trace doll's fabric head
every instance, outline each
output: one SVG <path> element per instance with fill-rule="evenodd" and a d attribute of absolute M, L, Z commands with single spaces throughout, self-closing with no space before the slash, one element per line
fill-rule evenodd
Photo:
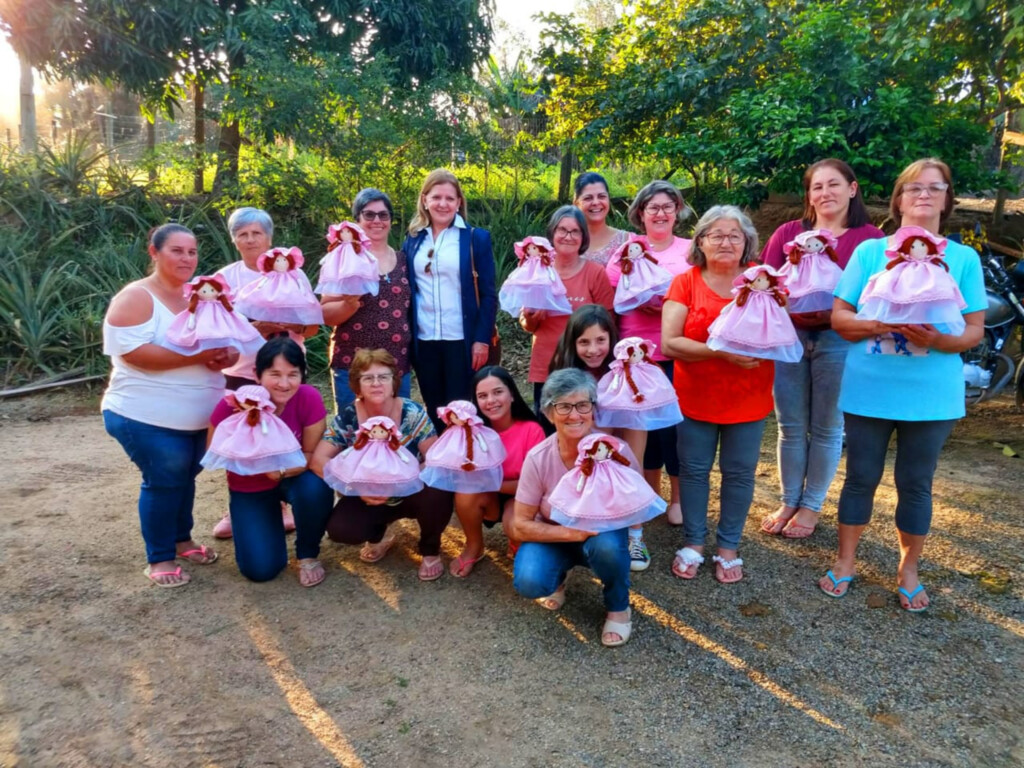
<path fill-rule="evenodd" d="M 554 249 L 547 238 L 540 236 L 529 236 L 514 244 L 514 251 L 519 260 L 522 261 L 529 256 L 542 256 L 550 253 Z"/>
<path fill-rule="evenodd" d="M 780 288 L 784 286 L 785 278 L 769 265 L 763 264 L 749 267 L 732 281 L 735 288 L 749 288 L 755 290 L 767 290 L 771 288 Z"/>
<path fill-rule="evenodd" d="M 228 395 L 229 399 L 238 410 L 247 410 L 274 411 L 275 407 L 271 399 L 269 391 L 261 385 L 244 385 Z"/>
<path fill-rule="evenodd" d="M 610 460 L 614 461 L 625 466 L 629 466 L 629 461 L 622 453 L 624 444 L 617 438 L 601 433 L 594 433 L 582 439 L 578 446 L 578 455 L 575 464 L 584 476 L 590 476 L 593 472 L 595 465 L 600 462 Z"/>
<path fill-rule="evenodd" d="M 400 438 L 401 436 L 395 424 L 390 418 L 382 416 L 378 416 L 369 418 L 360 425 L 359 431 L 364 432 L 373 439 L 378 440 L 388 439 L 389 435 Z"/>
<path fill-rule="evenodd" d="M 329 247 L 333 248 L 346 242 L 351 244 L 359 250 L 363 247 L 369 247 L 371 244 L 369 239 L 361 227 L 354 223 L 349 221 L 344 221 L 340 223 L 330 225 L 328 229 L 327 236 Z"/>
<path fill-rule="evenodd" d="M 283 272 L 302 267 L 304 263 L 304 257 L 301 250 L 296 247 L 287 248 L 275 247 L 259 256 L 257 260 L 257 270 L 266 273 L 273 271 Z"/>
<path fill-rule="evenodd" d="M 891 258 L 908 257 L 918 260 L 926 260 L 930 257 L 943 257 L 947 242 L 945 238 L 939 237 L 921 227 L 909 226 L 902 227 L 895 233 L 892 247 L 886 250 L 886 255 Z"/>
<path fill-rule="evenodd" d="M 645 237 L 633 234 L 621 247 L 618 252 L 620 260 L 636 260 L 642 258 L 646 255 L 649 255 L 650 247 Z"/>
<path fill-rule="evenodd" d="M 450 425 L 462 426 L 467 424 L 474 425 L 481 425 L 482 421 L 477 413 L 476 407 L 471 402 L 463 400 L 456 400 L 451 402 L 447 406 L 442 406 L 437 409 L 438 416 L 445 424 Z"/>
<path fill-rule="evenodd" d="M 221 297 L 231 299 L 231 293 L 229 285 L 221 275 L 213 275 L 209 276 L 203 275 L 193 279 L 183 287 L 183 293 L 186 298 L 191 298 L 194 294 L 203 300 L 215 300 Z"/>
<path fill-rule="evenodd" d="M 615 346 L 613 352 L 615 359 L 633 364 L 637 364 L 645 360 L 652 363 L 651 353 L 654 347 L 652 342 L 637 336 L 632 336 L 621 339 Z"/>
<path fill-rule="evenodd" d="M 838 245 L 838 241 L 829 229 L 823 228 L 801 231 L 794 239 L 783 246 L 784 253 L 788 256 L 795 252 L 816 254 L 826 251 L 830 248 L 834 251 Z"/>

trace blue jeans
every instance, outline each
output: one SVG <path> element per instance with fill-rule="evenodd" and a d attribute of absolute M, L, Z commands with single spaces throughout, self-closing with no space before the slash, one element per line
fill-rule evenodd
<path fill-rule="evenodd" d="M 710 490 L 710 473 L 718 450 L 721 476 L 720 493 L 720 514 L 716 537 L 719 549 L 737 549 L 753 497 L 755 475 L 765 420 L 729 424 L 718 424 L 687 418 L 677 426 L 680 475 L 680 499 L 683 512 L 684 537 L 686 545 L 703 546 L 708 533 L 707 520 Z"/>
<path fill-rule="evenodd" d="M 627 529 L 599 533 L 581 542 L 523 542 L 517 551 L 514 563 L 514 588 L 522 596 L 533 599 L 551 595 L 564 582 L 569 571 L 575 566 L 589 567 L 603 584 L 604 601 L 607 612 L 624 611 L 629 607 L 630 567 Z"/>
<path fill-rule="evenodd" d="M 297 559 L 317 558 L 327 521 L 334 505 L 334 493 L 319 476 L 308 470 L 301 474 L 282 480 L 277 487 L 266 491 L 252 492 L 230 491 L 230 512 L 236 559 L 240 572 L 251 581 L 262 582 L 275 578 L 286 566 L 288 559 L 286 539 L 281 512 L 281 501 L 291 504 L 296 529 L 295 549 Z"/>
<path fill-rule="evenodd" d="M 142 534 L 149 564 L 172 561 L 176 558 L 176 542 L 190 541 L 193 524 L 193 509 L 195 493 L 195 479 L 201 470 L 200 460 L 205 453 L 207 430 L 176 430 L 147 424 L 124 417 L 105 409 L 102 414 L 106 431 L 119 442 L 132 462 L 140 469 L 142 476 L 138 506 Z"/>
<path fill-rule="evenodd" d="M 819 513 L 839 463 L 842 448 L 843 416 L 838 407 L 839 390 L 847 351 L 850 345 L 832 330 L 812 331 L 797 329 L 797 333 L 804 346 L 804 356 L 799 363 L 775 363 L 774 395 L 779 432 L 777 450 L 782 504 L 791 507 L 803 507 Z"/>
<path fill-rule="evenodd" d="M 332 369 L 332 377 L 333 391 L 338 413 L 355 401 L 356 397 L 349 385 L 349 369 Z M 407 372 L 401 379 L 399 389 L 399 396 L 409 399 L 411 394 L 411 372 Z"/>

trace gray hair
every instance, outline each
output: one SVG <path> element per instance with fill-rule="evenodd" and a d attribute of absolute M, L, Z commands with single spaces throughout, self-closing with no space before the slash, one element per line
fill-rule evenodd
<path fill-rule="evenodd" d="M 642 188 L 636 195 L 627 212 L 627 218 L 631 225 L 641 233 L 646 234 L 642 219 L 644 210 L 656 194 L 665 194 L 675 203 L 676 207 L 675 221 L 673 225 L 673 232 L 677 235 L 681 235 L 684 231 L 683 223 L 691 217 L 692 210 L 686 203 L 679 189 L 668 181 L 660 180 L 654 180 Z"/>
<path fill-rule="evenodd" d="M 368 205 L 378 201 L 383 202 L 393 220 L 394 216 L 394 210 L 390 198 L 383 192 L 375 188 L 363 188 L 355 197 L 352 204 L 352 211 L 353 219 L 358 220 L 363 209 Z"/>
<path fill-rule="evenodd" d="M 550 218 L 547 230 L 547 237 L 550 242 L 554 243 L 555 230 L 564 218 L 573 218 L 581 229 L 580 255 L 584 254 L 590 246 L 590 237 L 585 217 L 581 210 L 572 205 L 564 205 L 557 209 Z"/>
<path fill-rule="evenodd" d="M 551 373 L 544 384 L 540 395 L 541 408 L 544 413 L 548 413 L 552 405 L 568 395 L 579 392 L 583 393 L 594 403 L 597 399 L 597 389 L 595 379 L 588 373 L 576 368 L 564 368 Z"/>
<path fill-rule="evenodd" d="M 711 228 L 719 221 L 723 219 L 729 219 L 737 222 L 745 237 L 744 248 L 740 258 L 739 265 L 744 267 L 757 261 L 759 250 L 759 241 L 757 232 L 750 218 L 738 207 L 731 205 L 716 205 L 708 209 L 696 224 L 687 260 L 692 266 L 703 267 L 707 264 L 706 255 L 700 245 L 701 241 Z"/>
<path fill-rule="evenodd" d="M 243 207 L 235 210 L 229 216 L 227 224 L 230 235 L 233 241 L 238 230 L 252 224 L 258 224 L 271 241 L 273 237 L 274 226 L 272 218 L 265 210 L 253 207 Z"/>

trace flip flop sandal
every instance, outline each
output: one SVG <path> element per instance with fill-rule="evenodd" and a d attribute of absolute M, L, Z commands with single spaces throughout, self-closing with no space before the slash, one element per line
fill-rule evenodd
<path fill-rule="evenodd" d="M 912 592 L 907 590 L 901 586 L 898 589 L 899 594 L 906 598 L 908 602 L 906 608 L 900 603 L 902 609 L 910 613 L 920 613 L 926 611 L 928 607 L 927 605 L 917 608 L 911 607 L 913 598 L 923 591 L 924 591 L 924 584 L 920 584 Z"/>
<path fill-rule="evenodd" d="M 697 572 L 695 570 L 692 576 L 683 575 L 693 564 L 699 566 L 705 562 L 705 559 L 701 553 L 689 547 L 685 547 L 675 552 L 676 558 L 672 564 L 671 570 L 673 575 L 677 578 L 685 580 L 690 580 L 696 578 Z M 676 565 L 681 560 L 683 567 L 682 571 L 677 570 Z"/>
<path fill-rule="evenodd" d="M 743 565 L 743 560 L 738 557 L 732 560 L 727 560 L 721 556 L 715 555 L 711 560 L 722 567 L 723 572 Z M 717 581 L 722 584 L 730 584 L 737 583 L 743 579 L 742 570 L 740 577 L 736 579 L 728 580 L 718 577 L 717 572 L 715 577 Z"/>
<path fill-rule="evenodd" d="M 172 571 L 152 572 L 148 565 L 144 572 L 152 585 L 162 588 L 175 588 L 185 586 L 191 582 L 188 580 L 180 580 L 173 582 L 166 583 L 156 580 L 165 576 L 171 576 L 180 579 L 183 573 L 181 567 L 177 567 Z"/>
<path fill-rule="evenodd" d="M 427 558 L 424 558 L 418 570 L 418 577 L 421 581 L 428 582 L 436 580 L 442 577 L 445 569 L 442 561 L 437 557 L 437 572 L 433 573 L 428 570 L 428 567 L 434 567 L 434 563 L 429 565 L 425 562 Z"/>
<path fill-rule="evenodd" d="M 362 562 L 371 563 L 375 563 L 383 559 L 395 543 L 394 537 L 387 537 L 376 543 L 367 542 L 363 546 L 359 554 L 359 558 Z"/>
<path fill-rule="evenodd" d="M 188 562 L 199 565 L 208 565 L 217 561 L 219 554 L 204 545 L 200 545 L 199 547 L 184 551 L 176 555 L 177 558 L 186 559 Z"/>
<path fill-rule="evenodd" d="M 792 514 L 784 516 L 780 509 L 768 515 L 763 519 L 760 525 L 760 530 L 769 535 L 780 535 L 788 523 L 795 515 L 797 511 L 795 508 Z"/>
<path fill-rule="evenodd" d="M 854 577 L 853 575 L 841 578 L 836 578 L 832 570 L 830 570 L 826 573 L 826 577 L 832 582 L 833 590 L 826 589 L 819 584 L 819 587 L 823 593 L 835 599 L 843 598 L 850 591 Z M 851 584 L 842 592 L 837 594 L 834 590 L 844 583 Z"/>
<path fill-rule="evenodd" d="M 606 647 L 618 647 L 624 645 L 629 641 L 632 629 L 631 614 L 630 608 L 630 620 L 623 622 L 619 622 L 607 619 L 604 624 L 602 630 L 601 643 Z M 619 640 L 607 641 L 604 636 L 608 634 L 617 634 L 620 638 Z"/>
<path fill-rule="evenodd" d="M 299 564 L 300 574 L 300 585 L 306 588 L 311 588 L 319 585 L 325 580 L 326 574 L 323 570 L 323 565 L 317 560 Z M 316 581 L 309 583 L 303 583 L 301 576 L 303 573 L 307 574 L 317 569 L 317 568 L 321 568 L 321 577 Z"/>
<path fill-rule="evenodd" d="M 560 586 L 556 591 L 549 595 L 535 600 L 540 606 L 550 611 L 559 611 L 564 605 L 567 598 L 565 587 L 565 582 Z"/>
<path fill-rule="evenodd" d="M 786 525 L 781 532 L 781 536 L 790 539 L 805 539 L 810 537 L 816 529 L 816 525 L 807 526 L 796 523 L 792 519 Z"/>
<path fill-rule="evenodd" d="M 458 578 L 465 578 L 470 575 L 477 563 L 484 559 L 486 553 L 482 553 L 481 555 L 475 558 L 470 558 L 459 555 L 450 563 L 449 570 L 452 576 Z"/>

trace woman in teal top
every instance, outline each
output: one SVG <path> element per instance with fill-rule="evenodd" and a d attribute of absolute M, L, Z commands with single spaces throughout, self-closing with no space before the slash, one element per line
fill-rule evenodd
<path fill-rule="evenodd" d="M 939 454 L 956 421 L 965 415 L 964 386 L 960 353 L 980 343 L 986 299 L 980 262 L 974 250 L 950 241 L 943 257 L 967 304 L 963 312 L 966 328 L 960 335 L 944 334 L 931 325 L 892 325 L 855 317 L 869 277 L 885 270 L 891 238 L 866 241 L 856 248 L 835 291 L 832 328 L 853 344 L 847 355 L 838 405 L 844 413 L 847 437 L 847 472 L 839 503 L 839 550 L 834 566 L 818 583 L 828 596 L 844 597 L 855 574 L 857 544 L 871 516 L 875 492 L 881 478 L 890 437 L 895 431 L 897 439 L 894 479 L 898 499 L 895 516 L 900 546 L 898 585 L 900 606 L 911 612 L 925 611 L 930 601 L 918 579 L 918 562 L 930 525 L 932 511 L 931 488 Z M 890 204 L 890 216 L 902 226 L 919 226 L 937 235 L 955 205 L 949 166 L 934 158 L 912 162 L 897 178 Z"/>

